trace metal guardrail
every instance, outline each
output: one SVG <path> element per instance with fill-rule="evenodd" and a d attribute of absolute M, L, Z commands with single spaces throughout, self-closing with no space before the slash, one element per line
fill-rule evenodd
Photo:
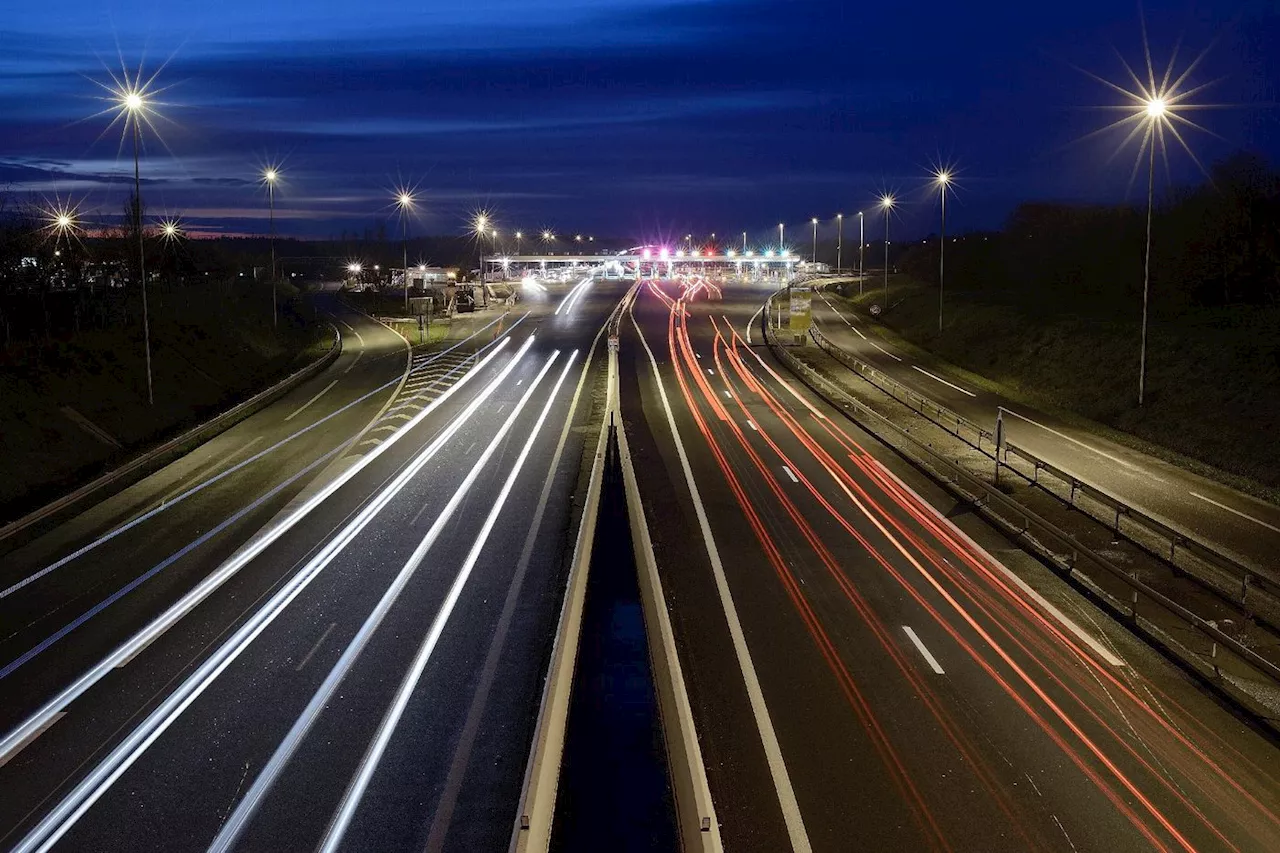
<path fill-rule="evenodd" d="M 809 331 L 816 344 L 837 361 L 932 422 L 993 459 L 997 470 L 1006 469 L 1071 506 L 1110 526 L 1114 532 L 1148 553 L 1224 592 L 1220 586 L 1195 573 L 1200 567 L 1184 559 L 1188 556 L 1232 577 L 1239 586 L 1238 605 L 1247 609 L 1250 589 L 1259 589 L 1273 594 L 1280 591 L 1280 577 L 1264 573 L 1217 549 L 1180 525 L 1134 506 L 1107 491 L 1041 458 L 1027 449 L 1005 439 L 1002 454 L 998 452 L 996 434 L 910 389 L 834 344 L 814 325 Z M 1108 510 L 1105 517 L 1077 500 L 1084 495 Z M 1044 471 L 1062 483 L 1062 492 L 1055 490 L 1039 477 Z M 1030 473 L 1011 463 L 1009 456 L 1020 458 L 1030 469 Z M 1164 542 L 1166 546 L 1158 548 L 1152 544 L 1152 539 Z M 1138 529 L 1126 529 L 1125 520 Z"/>
<path fill-rule="evenodd" d="M 1266 683 L 1272 689 L 1280 688 L 1280 668 L 1209 622 L 1134 577 L 1104 557 L 1085 547 L 1073 536 L 1022 505 L 976 475 L 942 455 L 796 358 L 771 332 L 772 296 L 761 315 L 762 332 L 771 351 L 806 385 L 833 406 L 853 416 L 863 426 L 882 436 L 886 431 L 910 448 L 910 455 L 943 486 L 1068 577 L 1076 573 L 1086 578 L 1105 577 L 1119 583 L 1130 592 L 1128 603 L 1112 600 L 1114 609 L 1166 651 L 1206 677 L 1225 694 L 1280 732 L 1274 711 L 1262 706 L 1250 693 L 1237 685 L 1238 674 L 1223 672 L 1227 658 Z M 1154 607 L 1191 631 L 1176 640 L 1146 613 Z M 1085 565 L 1093 567 L 1095 576 L 1084 570 Z"/>

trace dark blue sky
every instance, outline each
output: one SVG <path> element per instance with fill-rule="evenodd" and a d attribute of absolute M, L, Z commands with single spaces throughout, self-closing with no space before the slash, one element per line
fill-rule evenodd
<path fill-rule="evenodd" d="M 81 199 L 87 210 L 118 212 L 132 162 L 108 116 L 80 121 L 105 106 L 93 80 L 109 82 L 107 68 L 168 65 L 161 74 L 164 144 L 149 136 L 143 166 L 149 211 L 181 212 L 189 225 L 229 232 L 265 232 L 265 195 L 255 179 L 260 164 L 279 159 L 286 177 L 276 202 L 281 233 L 326 237 L 391 214 L 390 191 L 400 179 L 420 189 L 415 232 L 459 232 L 468 211 L 488 206 L 502 228 L 644 236 L 699 231 L 767 236 L 784 220 L 799 239 L 811 216 L 851 215 L 886 187 L 904 196 L 897 233 L 926 233 L 936 218 L 936 204 L 922 187 L 929 166 L 941 159 L 958 165 L 960 184 L 949 214 L 957 227 L 997 226 L 1016 202 L 1029 199 L 1109 200 L 1125 197 L 1136 146 L 1107 161 L 1120 140 L 1112 135 L 1074 142 L 1120 115 L 1100 108 L 1120 98 L 1072 66 L 1124 83 L 1119 55 L 1142 67 L 1140 8 L 1125 2 L 854 3 L 843 0 L 532 0 L 341 0 L 205 0 L 67 0 L 25 4 L 0 27 L 0 182 L 18 191 Z M 1186 85 L 1216 81 L 1202 100 L 1231 106 L 1193 116 L 1222 139 L 1193 131 L 1187 139 L 1206 162 L 1243 147 L 1280 161 L 1276 82 L 1280 80 L 1280 10 L 1275 2 L 1197 3 L 1146 3 L 1149 38 L 1157 64 L 1163 64 L 1181 37 L 1180 70 L 1213 45 Z M 1192 182 L 1199 172 L 1184 152 L 1172 150 L 1169 171 L 1174 182 Z"/>

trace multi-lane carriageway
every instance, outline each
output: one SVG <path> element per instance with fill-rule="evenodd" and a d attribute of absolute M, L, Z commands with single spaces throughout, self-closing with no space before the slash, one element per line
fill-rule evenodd
<path fill-rule="evenodd" d="M 510 844 L 550 651 L 604 398 L 602 327 L 631 283 L 552 286 L 439 360 L 408 362 L 401 346 L 352 313 L 342 321 L 372 344 L 339 396 L 293 413 L 335 376 L 323 375 L 233 438 L 254 446 L 144 482 L 2 560 L 0 714 L 0 846 L 16 849 L 491 850 Z M 1280 849 L 1277 749 L 1046 572 L 944 498 L 908 466 L 790 379 L 748 328 L 767 290 L 694 281 L 644 281 L 621 318 L 618 377 L 621 410 L 719 828 L 726 850 Z M 260 459 L 254 455 L 394 378 L 396 384 Z M 250 457 L 257 461 L 185 498 L 180 496 Z M 350 369 L 347 353 L 330 370 Z"/>

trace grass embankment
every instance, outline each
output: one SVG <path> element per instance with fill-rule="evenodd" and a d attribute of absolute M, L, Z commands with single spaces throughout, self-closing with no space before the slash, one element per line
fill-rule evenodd
<path fill-rule="evenodd" d="M 309 310 L 287 300 L 291 293 L 282 293 L 279 326 L 272 325 L 270 293 L 211 285 L 167 293 L 157 287 L 150 304 L 154 405 L 148 405 L 143 330 L 139 322 L 0 351 L 0 433 L 5 439 L 0 459 L 0 519 L 12 519 L 88 480 L 148 446 L 210 418 L 316 358 L 332 344 L 328 326 L 314 325 Z"/>
<path fill-rule="evenodd" d="M 1280 312 L 1246 308 L 1205 310 L 1174 318 L 1152 316 L 1149 332 L 1146 404 L 1138 408 L 1139 317 L 1095 317 L 1028 303 L 1018 295 L 947 293 L 947 328 L 939 334 L 937 289 L 900 278 L 890 280 L 889 310 L 877 333 L 928 352 L 970 373 L 972 381 L 1019 401 L 1111 427 L 1110 436 L 1275 501 L 1280 495 Z M 865 317 L 871 304 L 882 301 L 881 287 L 869 287 L 859 299 L 856 285 L 840 287 Z"/>

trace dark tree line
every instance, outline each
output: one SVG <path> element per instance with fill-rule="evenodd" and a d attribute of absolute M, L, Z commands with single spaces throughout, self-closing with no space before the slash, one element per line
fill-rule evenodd
<path fill-rule="evenodd" d="M 1146 206 L 1085 206 L 1030 202 L 1016 208 L 1000 232 L 966 234 L 946 242 L 946 289 L 992 295 L 1021 303 L 1026 309 L 1065 310 L 1083 314 L 1112 312 L 1132 305 L 1141 296 L 1146 228 Z M 1280 306 L 1280 175 L 1256 155 L 1238 154 L 1211 167 L 1208 181 L 1157 201 L 1152 224 L 1151 290 L 1153 311 L 1176 314 L 1195 307 Z M 939 280 L 937 235 L 925 243 L 915 244 L 902 255 L 901 268 L 912 277 L 933 284 Z"/>

